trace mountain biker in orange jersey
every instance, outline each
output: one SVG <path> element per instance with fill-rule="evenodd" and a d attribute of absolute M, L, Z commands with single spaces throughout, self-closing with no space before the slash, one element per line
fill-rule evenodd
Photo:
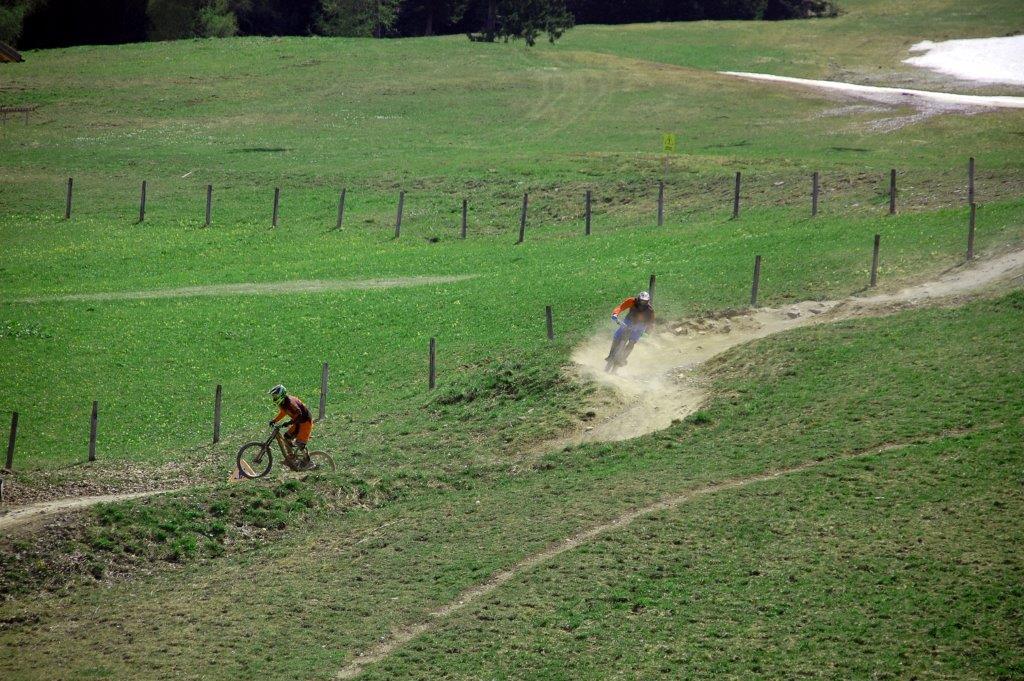
<path fill-rule="evenodd" d="M 273 387 L 268 393 L 279 408 L 279 414 L 268 423 L 272 427 L 285 416 L 291 417 L 285 436 L 289 443 L 301 458 L 295 463 L 295 467 L 300 470 L 304 470 L 312 466 L 306 447 L 312 431 L 313 422 L 310 410 L 299 398 L 289 395 L 285 387 L 279 384 Z"/>
<path fill-rule="evenodd" d="M 614 309 L 611 316 L 612 320 L 619 325 L 613 337 L 612 346 L 606 361 L 612 361 L 622 342 L 628 342 L 620 361 L 623 366 L 636 343 L 654 323 L 655 316 L 649 292 L 643 291 L 636 296 L 627 298 Z M 620 321 L 619 317 L 624 311 L 628 311 L 624 321 Z"/>

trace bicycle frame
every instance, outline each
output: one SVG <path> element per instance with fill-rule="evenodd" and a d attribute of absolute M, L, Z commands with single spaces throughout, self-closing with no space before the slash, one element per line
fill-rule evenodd
<path fill-rule="evenodd" d="M 269 447 L 272 441 L 276 440 L 283 457 L 290 459 L 292 455 L 291 448 L 282 434 L 283 427 L 275 426 L 266 441 L 265 446 Z"/>

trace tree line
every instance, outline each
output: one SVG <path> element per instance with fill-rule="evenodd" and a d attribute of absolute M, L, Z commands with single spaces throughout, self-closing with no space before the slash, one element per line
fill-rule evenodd
<path fill-rule="evenodd" d="M 200 37 L 310 35 L 389 38 L 463 33 L 473 40 L 487 41 L 521 39 L 531 45 L 543 35 L 553 42 L 576 23 L 616 23 L 718 19 L 786 19 L 836 15 L 837 9 L 830 0 L 166 0 L 0 0 L 0 41 L 26 49 L 89 44 L 110 44 Z"/>

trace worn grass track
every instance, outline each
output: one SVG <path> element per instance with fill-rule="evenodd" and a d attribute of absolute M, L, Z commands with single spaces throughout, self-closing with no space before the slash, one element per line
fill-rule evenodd
<path fill-rule="evenodd" d="M 726 492 L 835 463 L 836 457 L 823 456 L 819 459 L 788 468 L 725 481 L 681 493 L 638 509 L 631 510 L 609 521 L 567 537 L 541 551 L 528 556 L 514 565 L 491 576 L 487 580 L 460 593 L 456 599 L 429 613 L 426 620 L 393 632 L 376 646 L 356 656 L 354 660 L 337 674 L 336 678 L 343 679 L 355 678 L 369 666 L 385 660 L 398 649 L 443 624 L 443 620 L 459 613 L 466 608 L 487 597 L 510 581 L 536 568 L 605 534 L 626 528 L 638 520 L 656 513 L 673 510 L 682 505 L 705 496 Z M 904 448 L 908 444 L 888 444 L 863 451 L 841 456 L 838 461 L 897 451 Z"/>

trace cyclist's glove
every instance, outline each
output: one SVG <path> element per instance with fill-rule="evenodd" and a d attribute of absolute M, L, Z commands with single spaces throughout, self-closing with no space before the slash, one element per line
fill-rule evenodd
<path fill-rule="evenodd" d="M 620 322 L 617 314 L 612 314 L 611 316 L 611 320 L 616 323 Z"/>
<path fill-rule="evenodd" d="M 269 427 L 273 428 L 274 426 L 275 428 L 276 422 L 272 420 L 270 421 L 269 422 Z"/>

